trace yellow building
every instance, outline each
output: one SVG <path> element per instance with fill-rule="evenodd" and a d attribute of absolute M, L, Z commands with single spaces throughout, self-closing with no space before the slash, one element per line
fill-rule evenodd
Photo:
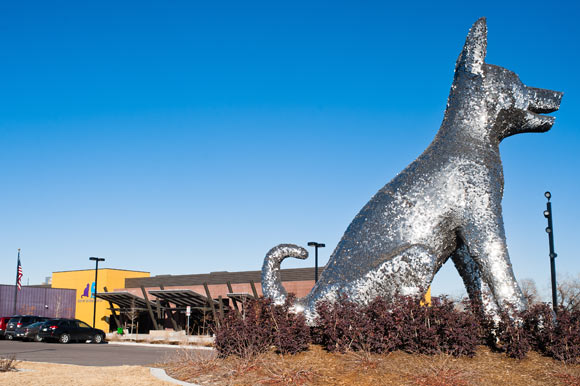
<path fill-rule="evenodd" d="M 52 287 L 57 288 L 76 289 L 76 309 L 75 318 L 92 325 L 93 317 L 95 285 L 95 269 L 53 272 L 52 279 Z M 150 277 L 150 272 L 104 268 L 98 270 L 97 288 L 96 293 L 105 292 L 105 289 L 110 292 L 116 289 L 125 288 L 125 278 L 133 278 Z M 105 318 L 110 316 L 109 303 L 101 299 L 97 299 L 96 306 L 96 318 L 95 327 L 108 332 L 109 326 Z"/>

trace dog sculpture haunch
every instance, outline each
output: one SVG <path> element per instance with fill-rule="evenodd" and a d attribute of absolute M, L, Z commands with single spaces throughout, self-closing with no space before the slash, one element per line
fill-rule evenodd
<path fill-rule="evenodd" d="M 526 305 L 512 270 L 505 238 L 501 204 L 504 180 L 498 144 L 505 138 L 519 133 L 549 131 L 555 118 L 539 114 L 557 111 L 563 94 L 555 91 L 526 87 L 513 72 L 485 62 L 487 39 L 486 21 L 482 17 L 471 28 L 456 64 L 455 74 L 442 124 L 435 138 L 423 154 L 386 185 L 367 203 L 350 224 L 313 289 L 305 298 L 295 300 L 294 310 L 305 312 L 308 319 L 314 317 L 316 302 L 323 300 L 335 300 L 340 293 L 357 302 L 366 304 L 378 296 L 389 297 L 397 294 L 420 294 L 430 286 L 435 274 L 450 257 L 454 261 L 471 298 L 489 290 L 492 300 L 484 304 L 488 311 L 511 306 L 524 310 Z M 287 257 L 305 259 L 309 254 L 304 248 L 289 244 L 282 244 L 270 250 L 266 256 L 262 270 L 262 288 L 264 295 L 278 303 L 286 301 L 286 292 L 281 284 L 280 263 Z"/>

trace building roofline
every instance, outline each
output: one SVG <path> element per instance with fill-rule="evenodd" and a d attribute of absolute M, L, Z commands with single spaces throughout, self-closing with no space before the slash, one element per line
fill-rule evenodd
<path fill-rule="evenodd" d="M 145 273 L 150 273 L 149 271 L 145 271 L 131 270 L 126 269 L 108 268 L 99 268 L 99 271 L 107 270 L 116 271 L 132 272 Z M 93 269 L 82 269 L 76 270 L 56 271 L 51 272 L 54 273 L 60 273 L 75 272 L 90 271 L 94 272 L 95 271 L 94 267 Z"/>
<path fill-rule="evenodd" d="M 125 278 L 125 288 L 139 288 L 142 284 L 146 287 L 158 287 L 159 285 L 168 286 L 185 286 L 209 284 L 226 284 L 229 280 L 232 284 L 247 283 L 253 281 L 256 283 L 261 283 L 261 271 L 240 271 L 236 272 L 222 271 L 199 274 L 173 275 L 158 275 L 149 277 L 129 278 Z M 302 281 L 314 281 L 314 267 L 307 267 L 303 268 L 280 269 L 281 278 L 283 282 Z M 325 267 L 319 267 L 319 274 L 323 271 Z"/>
<path fill-rule="evenodd" d="M 59 287 L 55 287 L 40 285 L 22 285 L 22 288 L 33 288 L 50 289 L 59 290 L 76 291 L 76 289 L 67 288 Z M 15 287 L 15 285 L 13 284 L 0 284 L 0 287 Z"/>

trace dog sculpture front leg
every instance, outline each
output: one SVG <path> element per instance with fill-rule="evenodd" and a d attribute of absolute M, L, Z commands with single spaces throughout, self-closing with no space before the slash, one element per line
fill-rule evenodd
<path fill-rule="evenodd" d="M 498 307 L 488 285 L 481 276 L 481 272 L 478 265 L 470 254 L 466 245 L 461 243 L 451 256 L 451 258 L 463 281 L 467 292 L 470 299 L 474 305 L 480 305 L 483 312 L 489 315 L 497 315 L 498 311 Z"/>
<path fill-rule="evenodd" d="M 511 306 L 517 311 L 525 309 L 526 304 L 512 269 L 505 239 L 505 233 L 501 213 L 495 213 L 490 209 L 483 213 L 478 211 L 479 216 L 471 220 L 461 232 L 469 251 L 469 254 L 476 263 L 484 282 L 488 284 L 498 306 L 502 309 L 507 309 Z"/>

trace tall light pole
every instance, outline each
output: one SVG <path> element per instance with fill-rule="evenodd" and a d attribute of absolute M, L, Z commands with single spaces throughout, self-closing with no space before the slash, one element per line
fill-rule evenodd
<path fill-rule="evenodd" d="M 96 303 L 97 299 L 96 297 L 97 289 L 98 267 L 99 261 L 105 261 L 105 258 L 91 257 L 88 259 L 96 262 L 95 273 L 95 289 L 93 295 L 94 299 L 94 303 L 93 324 L 93 328 L 95 328 L 96 310 Z"/>
<path fill-rule="evenodd" d="M 557 289 L 556 280 L 555 259 L 557 255 L 554 250 L 553 222 L 552 221 L 552 209 L 550 199 L 552 194 L 548 191 L 544 193 L 548 201 L 547 204 L 547 209 L 543 212 L 544 216 L 548 221 L 548 227 L 545 229 L 548 234 L 549 240 L 550 259 L 551 273 L 552 294 L 552 298 L 553 308 L 556 313 L 557 307 Z"/>
<path fill-rule="evenodd" d="M 310 242 L 308 242 L 307 246 L 314 246 L 315 248 L 315 284 L 318 280 L 318 248 L 326 247 L 324 243 Z"/>

